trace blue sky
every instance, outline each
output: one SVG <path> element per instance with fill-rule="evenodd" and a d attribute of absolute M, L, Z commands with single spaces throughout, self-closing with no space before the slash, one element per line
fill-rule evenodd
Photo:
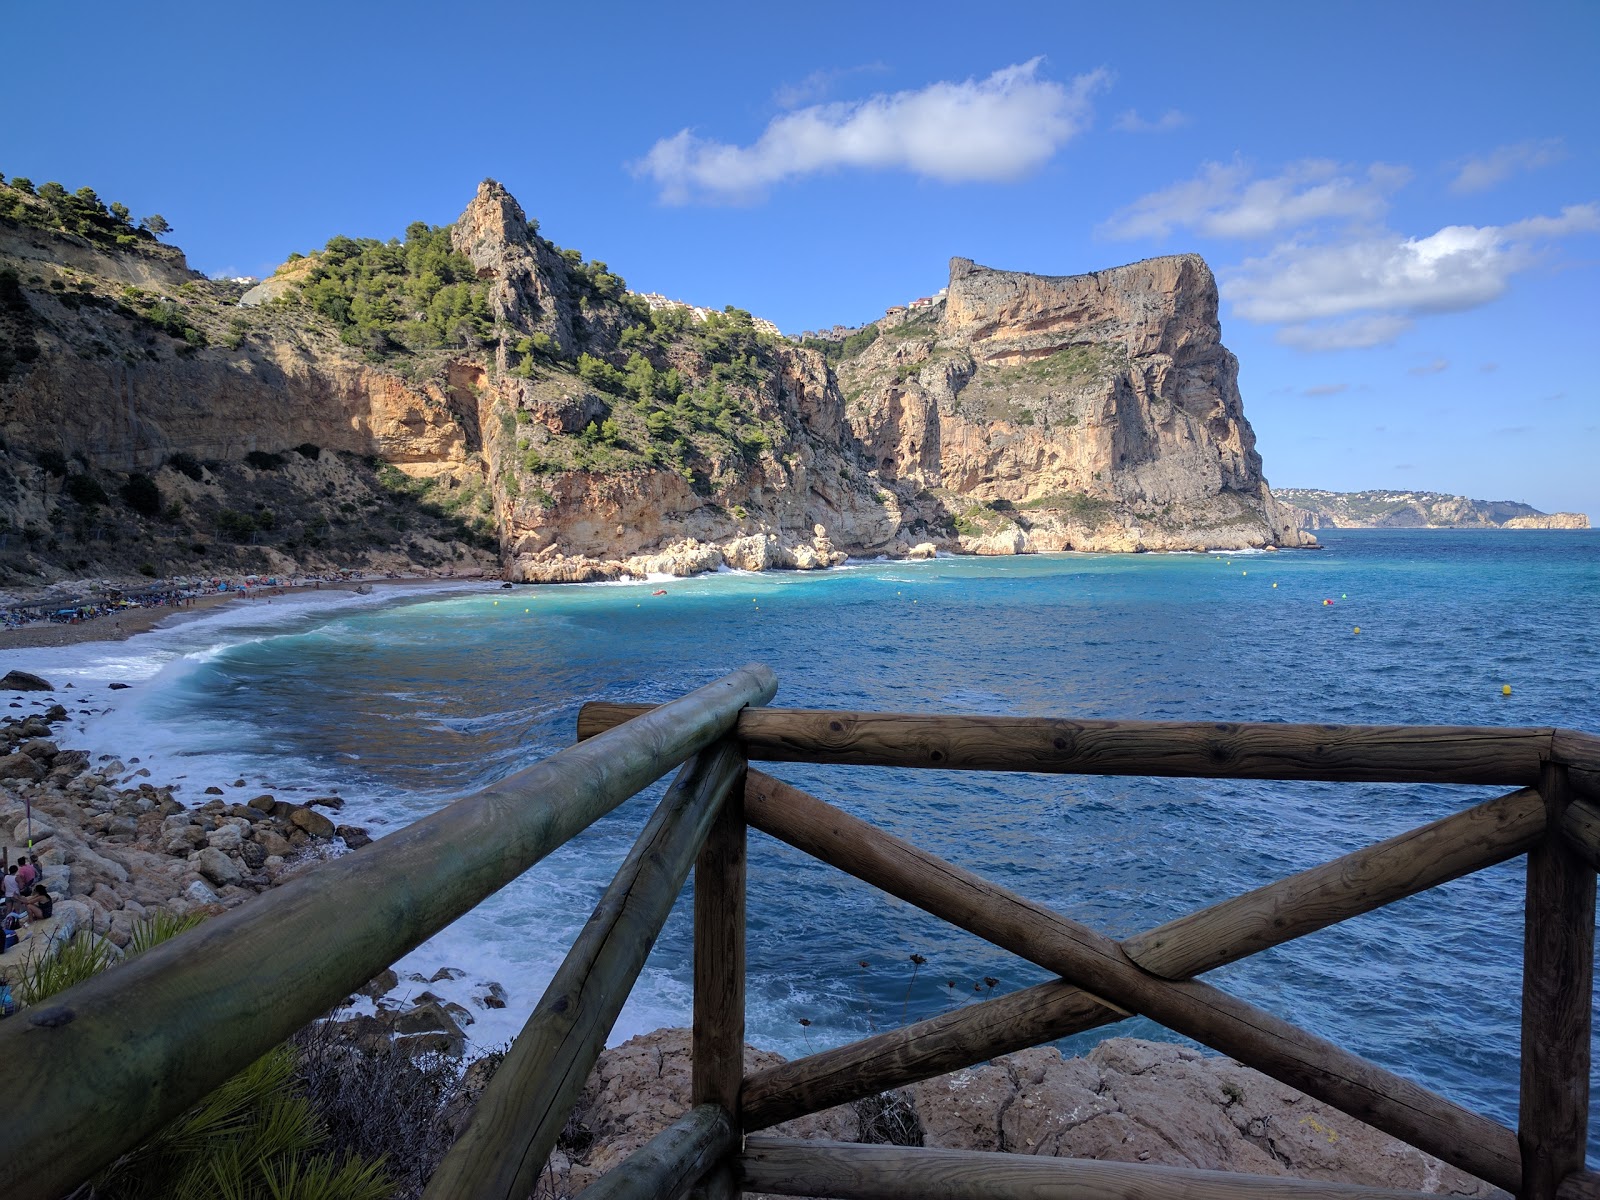
<path fill-rule="evenodd" d="M 1 0 L 0 171 L 94 189 L 142 214 L 162 212 L 198 270 L 257 275 L 336 234 L 396 237 L 411 220 L 452 221 L 486 175 L 502 180 L 554 241 L 606 261 L 635 287 L 713 306 L 736 303 L 793 330 L 862 321 L 943 285 L 952 254 L 1010 269 L 1069 275 L 1164 253 L 1201 252 L 1223 285 L 1223 340 L 1241 359 L 1241 387 L 1270 481 L 1279 486 L 1427 488 L 1600 514 L 1600 391 L 1594 379 L 1600 269 L 1600 5 L 1584 0 L 1521 6 L 1478 3 L 1005 4 L 604 5 L 356 3 L 57 5 Z"/>

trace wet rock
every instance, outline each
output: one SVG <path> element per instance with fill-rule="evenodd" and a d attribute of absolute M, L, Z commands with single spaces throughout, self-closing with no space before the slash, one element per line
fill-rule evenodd
<path fill-rule="evenodd" d="M 55 691 L 54 685 L 44 678 L 25 671 L 10 670 L 0 680 L 0 691 Z"/>
<path fill-rule="evenodd" d="M 477 985 L 482 990 L 473 996 L 474 1002 L 487 1009 L 505 1009 L 507 1002 L 507 995 L 503 986 L 496 982 L 488 982 Z"/>
<path fill-rule="evenodd" d="M 335 834 L 335 826 L 329 818 L 310 808 L 296 808 L 290 816 L 291 823 L 311 836 L 320 839 L 332 838 Z"/>
<path fill-rule="evenodd" d="M 353 851 L 370 844 L 373 840 L 363 827 L 344 825 L 338 825 L 335 829 L 335 835 L 345 842 L 346 846 Z"/>
<path fill-rule="evenodd" d="M 399 980 L 395 971 L 387 968 L 358 990 L 359 994 L 375 1000 L 391 991 L 398 986 Z"/>

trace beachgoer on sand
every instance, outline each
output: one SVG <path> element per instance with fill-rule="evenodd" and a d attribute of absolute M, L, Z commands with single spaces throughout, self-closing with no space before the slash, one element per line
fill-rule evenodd
<path fill-rule="evenodd" d="M 53 915 L 53 899 L 48 893 L 45 885 L 41 883 L 34 886 L 32 893 L 25 901 L 25 906 L 31 920 L 37 921 L 49 918 Z"/>

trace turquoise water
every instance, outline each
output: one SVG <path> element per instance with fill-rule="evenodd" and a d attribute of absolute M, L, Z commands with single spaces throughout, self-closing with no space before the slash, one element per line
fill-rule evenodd
<path fill-rule="evenodd" d="M 202 786 L 239 777 L 277 789 L 337 787 L 350 801 L 346 819 L 390 829 L 569 743 L 584 700 L 666 700 L 752 660 L 776 669 L 779 705 L 1163 719 L 1531 724 L 1600 729 L 1593 704 L 1600 678 L 1600 536 L 1589 532 L 1331 532 L 1324 552 L 1231 555 L 1061 556 L 866 564 L 824 574 L 721 575 L 632 585 L 491 589 L 332 608 L 287 605 L 171 631 L 112 710 L 85 721 L 84 736 Z M 1113 935 L 1125 935 L 1462 808 L 1496 789 L 985 775 L 776 765 L 775 773 L 937 853 Z M 1522 886 L 1519 860 L 1213 973 L 1208 980 L 1477 1109 L 1515 1121 Z M 749 948 L 751 1040 L 794 1055 L 958 1005 L 1042 980 L 1043 972 L 753 834 Z M 486 1044 L 515 1032 L 638 830 L 652 801 L 638 797 L 410 958 L 422 964 L 458 963 L 509 988 L 512 1009 L 472 1032 Z M 687 903 L 679 905 L 617 1030 L 617 1037 L 689 1016 L 690 938 Z M 1137 1019 L 1069 1042 L 1080 1047 L 1113 1033 L 1167 1036 Z"/>

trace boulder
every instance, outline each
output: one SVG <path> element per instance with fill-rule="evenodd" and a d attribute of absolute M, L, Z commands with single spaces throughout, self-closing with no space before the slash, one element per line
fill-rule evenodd
<path fill-rule="evenodd" d="M 311 836 L 320 839 L 326 839 L 334 836 L 336 828 L 331 820 L 322 814 L 308 807 L 293 809 L 290 819 L 293 824 Z"/>
<path fill-rule="evenodd" d="M 54 685 L 42 677 L 21 670 L 10 670 L 0 680 L 0 691 L 55 691 Z"/>
<path fill-rule="evenodd" d="M 36 783 L 45 777 L 46 767 L 35 758 L 19 750 L 0 758 L 0 780 L 13 780 L 18 779 Z"/>
<path fill-rule="evenodd" d="M 232 824 L 222 824 L 207 836 L 207 843 L 209 847 L 228 853 L 238 852 L 244 839 L 239 827 Z"/>
<path fill-rule="evenodd" d="M 26 817 L 18 822 L 12 831 L 12 845 L 28 846 L 30 838 L 35 844 L 53 836 L 55 832 L 55 823 L 42 816 L 36 807 L 30 822 Z"/>
<path fill-rule="evenodd" d="M 364 828 L 350 825 L 338 825 L 335 829 L 335 835 L 343 841 L 350 850 L 357 850 L 371 843 L 372 839 Z"/>
<path fill-rule="evenodd" d="M 262 849 L 269 858 L 275 856 L 284 857 L 290 854 L 293 848 L 289 840 L 276 831 L 269 828 L 257 831 L 254 840 Z"/>
<path fill-rule="evenodd" d="M 243 872 L 238 862 L 218 849 L 207 847 L 196 852 L 191 858 L 199 872 L 214 884 L 223 885 L 237 884 L 243 878 Z"/>
<path fill-rule="evenodd" d="M 216 904 L 219 898 L 216 892 L 204 882 L 196 879 L 183 890 L 182 896 L 193 905 L 207 905 Z"/>

